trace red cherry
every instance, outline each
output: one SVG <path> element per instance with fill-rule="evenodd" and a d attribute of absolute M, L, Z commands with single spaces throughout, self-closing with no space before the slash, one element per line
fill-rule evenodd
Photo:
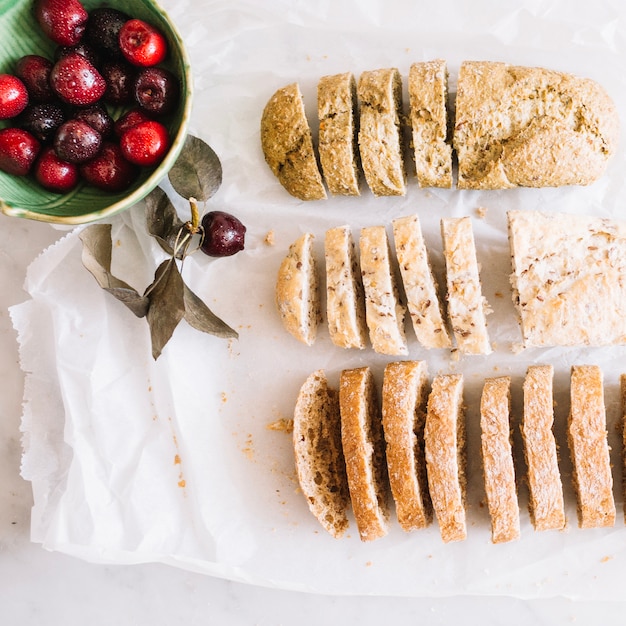
<path fill-rule="evenodd" d="M 53 147 L 48 145 L 42 152 L 35 164 L 34 171 L 36 180 L 47 190 L 57 193 L 67 193 L 76 187 L 80 179 L 79 169 L 77 165 L 62 160 L 57 156 Z"/>
<path fill-rule="evenodd" d="M 91 63 L 83 56 L 76 52 L 70 52 L 55 63 L 51 71 L 50 80 L 51 86 L 60 99 L 69 104 L 80 106 L 92 105 L 102 97 L 106 89 L 106 83 L 103 77 Z"/>
<path fill-rule="evenodd" d="M 89 15 L 79 0 L 35 0 L 35 16 L 46 36 L 59 45 L 72 46 L 79 42 L 84 32 Z"/>
<path fill-rule="evenodd" d="M 40 150 L 41 145 L 37 139 L 31 134 L 23 129 L 13 128 L 0 129 L 0 169 L 10 174 L 21 176 L 26 175 L 30 170 Z"/>
<path fill-rule="evenodd" d="M 163 157 L 169 148 L 170 143 L 168 132 L 165 126 L 159 122 L 153 120 L 140 123 L 131 128 L 121 137 L 120 144 L 121 149 L 124 156 L 127 160 L 138 165 L 146 167 L 156 165 Z"/>
<path fill-rule="evenodd" d="M 111 142 L 104 142 L 99 154 L 94 158 L 80 166 L 79 170 L 83 178 L 95 187 L 112 192 L 120 192 L 126 190 L 135 180 L 139 173 L 139 168 L 125 159 L 118 145 Z"/>
<path fill-rule="evenodd" d="M 15 73 L 24 83 L 32 100 L 38 102 L 51 102 L 54 98 L 54 93 L 51 88 L 49 82 L 50 73 L 53 65 L 52 61 L 39 55 L 25 55 L 18 60 L 15 67 Z"/>
<path fill-rule="evenodd" d="M 132 127 L 140 123 L 152 120 L 152 119 L 143 109 L 135 108 L 122 115 L 114 124 L 114 132 L 117 137 L 120 138 Z"/>
<path fill-rule="evenodd" d="M 28 91 L 24 83 L 18 77 L 8 74 L 0 74 L 0 119 L 7 119 L 15 117 L 21 113 L 26 107 L 29 101 Z"/>
<path fill-rule="evenodd" d="M 119 33 L 119 44 L 123 55 L 129 62 L 135 65 L 145 67 L 156 65 L 164 60 L 167 54 L 167 41 L 161 32 L 153 26 L 139 19 L 129 19 L 122 27 Z"/>

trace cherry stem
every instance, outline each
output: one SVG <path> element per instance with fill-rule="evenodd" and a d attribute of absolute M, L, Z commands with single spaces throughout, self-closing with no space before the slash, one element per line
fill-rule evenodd
<path fill-rule="evenodd" d="M 190 196 L 189 200 L 191 211 L 191 231 L 194 235 L 198 232 L 200 223 L 200 214 L 198 209 L 197 200 Z"/>

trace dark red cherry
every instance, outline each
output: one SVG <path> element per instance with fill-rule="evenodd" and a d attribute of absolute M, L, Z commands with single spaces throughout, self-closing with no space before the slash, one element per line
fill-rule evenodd
<path fill-rule="evenodd" d="M 25 55 L 18 60 L 15 67 L 15 73 L 22 81 L 25 85 L 28 91 L 31 100 L 35 102 L 48 102 L 54 99 L 54 93 L 49 82 L 50 73 L 53 65 L 52 61 L 40 55 Z"/>
<path fill-rule="evenodd" d="M 178 80 L 172 73 L 165 69 L 160 67 L 148 67 L 140 70 L 136 78 L 134 88 L 134 93 L 135 99 L 138 105 L 151 114 L 160 115 L 172 112 L 176 107 L 178 103 L 180 86 Z"/>
<path fill-rule="evenodd" d="M 54 140 L 54 148 L 58 157 L 65 161 L 73 163 L 83 163 L 91 159 L 97 155 L 100 149 L 102 143 L 102 139 L 99 133 L 93 128 L 81 120 L 71 119 L 61 125 L 56 134 Z"/>
<path fill-rule="evenodd" d="M 9 119 L 17 116 L 25 109 L 29 101 L 28 91 L 24 83 L 16 76 L 9 74 L 0 74 L 0 119 Z"/>
<path fill-rule="evenodd" d="M 239 219 L 228 213 L 220 211 L 212 211 L 204 215 L 201 221 L 201 225 L 204 233 L 201 245 L 201 250 L 208 255 L 217 257 L 230 256 L 244 249 L 246 228 Z"/>
<path fill-rule="evenodd" d="M 69 104 L 84 106 L 92 104 L 99 100 L 104 94 L 106 87 L 104 79 L 94 66 L 83 56 L 76 52 L 71 52 L 54 64 L 51 73 L 50 80 L 52 88 L 61 100 Z"/>
<path fill-rule="evenodd" d="M 83 35 L 89 15 L 79 0 L 35 0 L 34 9 L 36 18 L 46 36 L 59 45 L 72 46 L 78 43 Z"/>
<path fill-rule="evenodd" d="M 67 193 L 76 187 L 80 179 L 79 169 L 76 164 L 69 163 L 60 159 L 51 145 L 43 149 L 34 166 L 34 174 L 36 179 L 42 187 L 49 191 L 62 194 Z"/>
<path fill-rule="evenodd" d="M 101 52 L 102 54 L 110 59 L 122 59 L 123 57 L 119 44 L 119 33 L 124 23 L 130 19 L 129 15 L 119 10 L 107 7 L 99 7 L 90 11 L 89 19 L 85 32 L 84 39 Z"/>
<path fill-rule="evenodd" d="M 61 107 L 54 103 L 37 103 L 27 107 L 17 120 L 19 127 L 33 134 L 40 142 L 45 143 L 53 138 L 57 130 L 65 120 L 65 115 Z"/>
<path fill-rule="evenodd" d="M 30 133 L 22 129 L 10 127 L 0 130 L 0 169 L 10 174 L 21 176 L 28 174 L 39 153 L 41 145 L 37 139 Z"/>
<path fill-rule="evenodd" d="M 128 189 L 136 179 L 140 171 L 137 165 L 132 164 L 124 158 L 118 145 L 111 142 L 104 142 L 100 152 L 96 157 L 80 166 L 80 173 L 87 182 L 100 189 L 111 192 L 120 192 Z"/>
<path fill-rule="evenodd" d="M 86 123 L 93 128 L 100 134 L 102 138 L 108 138 L 113 132 L 114 122 L 105 107 L 101 103 L 97 103 L 87 107 L 77 109 L 72 116 L 73 119 L 80 120 Z"/>
<path fill-rule="evenodd" d="M 133 88 L 135 79 L 136 71 L 130 64 L 124 61 L 113 61 L 111 62 L 106 62 L 100 67 L 100 71 L 107 85 L 103 97 L 105 102 L 115 105 L 128 104 L 133 102 Z"/>

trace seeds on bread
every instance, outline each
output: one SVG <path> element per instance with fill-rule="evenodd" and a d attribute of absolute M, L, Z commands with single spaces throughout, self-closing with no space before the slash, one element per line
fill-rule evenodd
<path fill-rule="evenodd" d="M 310 375 L 300 389 L 294 412 L 293 441 L 298 481 L 311 511 L 321 524 L 333 537 L 340 538 L 349 526 L 347 511 L 350 501 L 344 460 L 341 443 L 341 426 L 338 393 L 329 387 L 326 375 L 321 369 Z"/>
<path fill-rule="evenodd" d="M 311 132 L 306 116 L 302 95 L 298 83 L 293 83 L 276 91 L 265 106 L 261 120 L 261 143 L 266 162 L 285 189 L 292 195 L 304 201 L 324 199 L 327 197 L 318 165 Z"/>
<path fill-rule="evenodd" d="M 319 152 L 321 165 L 325 181 L 331 194 L 360 196 L 357 138 L 357 127 L 358 123 L 357 108 L 356 82 L 351 72 L 322 77 L 318 83 Z"/>

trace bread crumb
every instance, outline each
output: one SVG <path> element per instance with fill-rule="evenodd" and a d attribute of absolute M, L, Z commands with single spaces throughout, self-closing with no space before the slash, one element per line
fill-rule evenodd
<path fill-rule="evenodd" d="M 276 420 L 267 424 L 266 428 L 269 430 L 282 432 L 287 433 L 292 433 L 294 423 L 293 419 L 284 418 L 280 418 Z"/>
<path fill-rule="evenodd" d="M 615 557 L 607 555 L 602 558 L 600 562 L 603 563 L 605 563 L 610 561 Z"/>
<path fill-rule="evenodd" d="M 511 347 L 511 350 L 513 354 L 519 354 L 524 350 L 524 346 L 523 343 L 519 342 L 514 342 Z"/>
<path fill-rule="evenodd" d="M 275 245 L 275 233 L 273 229 L 269 231 L 268 231 L 265 237 L 264 241 L 266 245 L 271 246 Z"/>
<path fill-rule="evenodd" d="M 222 392 L 221 395 L 221 401 L 222 403 L 226 403 L 228 400 L 228 398 L 226 392 Z"/>
<path fill-rule="evenodd" d="M 479 207 L 477 208 L 476 208 L 475 212 L 478 218 L 483 219 L 486 217 L 487 211 L 488 209 L 485 207 Z"/>

